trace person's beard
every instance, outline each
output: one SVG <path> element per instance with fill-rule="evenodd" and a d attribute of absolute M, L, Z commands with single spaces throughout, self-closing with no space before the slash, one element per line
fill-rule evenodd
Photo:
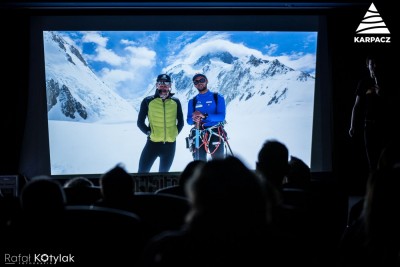
<path fill-rule="evenodd" d="M 207 89 L 207 88 L 206 84 L 203 88 L 197 88 L 198 91 L 201 92 Z"/>
<path fill-rule="evenodd" d="M 160 98 L 165 99 L 167 98 L 169 94 L 169 90 L 167 89 L 158 89 L 158 91 Z"/>

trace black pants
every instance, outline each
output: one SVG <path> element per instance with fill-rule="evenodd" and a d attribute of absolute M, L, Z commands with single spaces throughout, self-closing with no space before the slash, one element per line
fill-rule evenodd
<path fill-rule="evenodd" d="M 152 166 L 157 158 L 158 156 L 160 159 L 159 172 L 167 172 L 169 171 L 174 159 L 176 147 L 176 142 L 154 142 L 148 139 L 140 157 L 139 164 L 138 172 L 149 172 Z"/>
<path fill-rule="evenodd" d="M 203 161 L 207 161 L 208 155 L 210 155 L 212 159 L 223 158 L 225 157 L 224 140 L 223 135 L 226 135 L 226 132 L 221 127 L 219 133 L 217 128 L 212 129 L 214 135 L 209 131 L 202 131 L 202 135 L 200 137 L 200 146 L 198 150 L 196 149 L 193 150 L 193 158 L 194 160 L 198 159 Z M 220 131 L 224 131 L 223 133 Z"/>

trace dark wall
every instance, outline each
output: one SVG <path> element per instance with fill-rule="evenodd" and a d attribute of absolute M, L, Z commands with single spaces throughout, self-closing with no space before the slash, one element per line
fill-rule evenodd
<path fill-rule="evenodd" d="M 1 67 L 0 98 L 1 122 L 0 149 L 1 153 L 0 174 L 16 174 L 18 169 L 19 152 L 22 138 L 27 99 L 28 81 L 29 33 L 29 27 L 28 17 L 22 12 L 6 8 L 0 8 L 0 15 L 4 20 L 0 25 L 0 31 L 2 36 L 0 44 L 1 61 L 2 69 Z"/>

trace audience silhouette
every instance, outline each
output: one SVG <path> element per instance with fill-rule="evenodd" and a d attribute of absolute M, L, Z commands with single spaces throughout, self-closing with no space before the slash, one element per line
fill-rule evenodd
<path fill-rule="evenodd" d="M 98 188 L 86 177 L 73 177 L 62 185 L 58 180 L 45 175 L 34 177 L 23 186 L 19 197 L 20 203 L 10 217 L 2 218 L 1 233 L 9 248 L 23 251 L 35 248 L 45 249 L 45 253 L 69 251 L 79 255 L 82 264 L 111 264 L 147 267 L 160 266 L 205 266 L 256 265 L 293 266 L 297 265 L 349 267 L 362 266 L 400 266 L 400 218 L 400 195 L 396 192 L 400 185 L 400 148 L 398 140 L 392 140 L 381 152 L 377 168 L 369 173 L 365 195 L 346 218 L 352 219 L 345 230 L 341 230 L 338 216 L 343 206 L 334 189 L 323 187 L 312 179 L 311 168 L 297 156 L 289 156 L 289 151 L 285 144 L 275 139 L 267 139 L 258 153 L 255 171 L 250 170 L 241 160 L 233 156 L 206 162 L 196 160 L 188 163 L 179 177 L 179 185 L 167 188 L 162 188 L 155 192 L 136 192 L 134 177 L 127 172 L 122 165 L 118 165 L 101 175 Z M 90 228 L 97 225 L 104 230 L 97 232 Z M 2 216 L 6 209 L 2 207 L 5 196 L 1 196 Z M 85 252 L 88 247 L 96 250 L 92 253 Z M 338 231 L 342 236 L 336 237 Z"/>
<path fill-rule="evenodd" d="M 186 191 L 191 203 L 191 209 L 187 217 L 187 223 L 184 228 L 178 231 L 166 232 L 152 239 L 145 250 L 143 266 L 231 266 L 235 264 L 252 266 L 265 264 L 266 254 L 268 254 L 267 244 L 270 240 L 267 235 L 267 202 L 262 181 L 239 160 L 230 156 L 224 159 L 214 159 L 206 163 L 201 169 L 197 169 L 186 186 Z"/>
<path fill-rule="evenodd" d="M 47 248 L 55 247 L 64 245 L 63 241 L 58 234 L 58 230 L 56 226 L 62 227 L 63 223 L 63 213 L 65 209 L 65 205 L 66 201 L 64 192 L 60 183 L 56 180 L 52 179 L 48 176 L 43 175 L 32 178 L 23 188 L 20 196 L 21 212 L 10 220 L 9 232 L 12 246 L 16 246 L 22 248 L 38 247 Z"/>
<path fill-rule="evenodd" d="M 90 187 L 94 186 L 94 183 L 92 181 L 85 177 L 81 176 L 77 176 L 77 177 L 72 178 L 68 180 L 64 183 L 64 188 L 79 187 Z"/>
<path fill-rule="evenodd" d="M 67 205 L 92 205 L 101 198 L 101 193 L 100 188 L 95 186 L 93 182 L 87 178 L 82 176 L 78 176 L 70 179 L 65 182 L 63 188 L 64 186 L 64 190 L 66 197 Z"/>
<path fill-rule="evenodd" d="M 135 186 L 133 177 L 122 167 L 118 165 L 100 177 L 100 182 L 102 197 L 93 206 L 113 208 L 123 210 L 134 213 L 140 217 L 144 226 L 144 233 L 145 238 L 149 238 L 165 230 L 171 230 L 179 228 L 183 224 L 185 215 L 189 207 L 186 199 L 182 197 L 167 195 L 160 195 L 145 192 L 139 193 L 134 192 Z"/>
<path fill-rule="evenodd" d="M 399 214 L 400 206 L 400 198 L 397 191 L 400 184 L 400 145 L 399 140 L 392 140 L 383 149 L 380 155 L 376 170 L 369 174 L 366 187 L 366 191 L 363 198 L 353 205 L 350 212 L 348 225 L 342 236 L 339 248 L 338 266 L 400 266 L 400 230 L 398 226 L 400 225 Z"/>
<path fill-rule="evenodd" d="M 134 212 L 133 207 L 135 200 L 135 187 L 134 178 L 120 165 L 116 165 L 115 167 L 103 174 L 100 178 L 101 195 L 101 199 L 95 202 L 94 205 L 103 207 L 114 208 Z"/>
<path fill-rule="evenodd" d="M 256 163 L 256 170 L 265 181 L 266 190 L 272 205 L 271 210 L 271 225 L 274 230 L 274 239 L 276 244 L 276 248 L 282 248 L 273 253 L 279 256 L 282 266 L 288 266 L 303 263 L 312 266 L 310 250 L 301 245 L 306 240 L 313 242 L 313 237 L 311 231 L 309 214 L 307 209 L 303 207 L 300 208 L 298 203 L 291 201 L 291 196 L 284 191 L 284 184 L 290 171 L 289 158 L 289 151 L 286 145 L 278 140 L 274 139 L 269 139 L 265 141 L 258 154 L 258 160 Z M 287 257 L 286 254 L 291 255 L 291 257 Z M 285 250 L 285 253 L 280 252 Z"/>
<path fill-rule="evenodd" d="M 31 215 L 36 217 L 45 216 L 53 214 L 61 213 L 64 209 L 66 201 L 64 192 L 61 185 L 58 181 L 51 178 L 47 176 L 37 176 L 32 179 L 22 190 L 21 195 L 21 205 L 22 211 L 26 214 Z"/>
<path fill-rule="evenodd" d="M 383 148 L 377 165 L 377 169 L 380 170 L 395 168 L 400 167 L 400 140 L 392 140 Z M 349 226 L 356 222 L 361 215 L 363 207 L 364 207 L 365 195 L 361 198 L 355 203 L 354 203 L 349 212 L 348 225 Z"/>
<path fill-rule="evenodd" d="M 352 267 L 355 266 L 380 266 L 391 267 L 400 266 L 400 194 L 398 194 L 398 188 L 400 188 L 400 167 L 379 169 L 369 174 L 363 208 L 360 216 L 353 224 L 349 225 L 343 234 L 341 242 L 339 245 L 338 266 Z"/>
<path fill-rule="evenodd" d="M 288 164 L 289 164 L 289 168 L 286 177 L 286 181 L 285 181 L 283 186 L 286 188 L 297 188 L 307 190 L 309 189 L 311 181 L 311 170 L 310 168 L 304 161 L 297 157 L 291 155 Z"/>
<path fill-rule="evenodd" d="M 284 180 L 289 170 L 289 165 L 288 161 L 289 153 L 288 149 L 284 143 L 274 139 L 268 139 L 263 145 L 258 154 L 258 160 L 256 163 L 256 170 L 264 180 L 264 182 L 266 189 L 271 201 L 271 217 L 275 225 L 280 225 L 284 216 L 286 215 L 286 210 L 284 207 L 284 201 L 282 191 Z"/>
<path fill-rule="evenodd" d="M 287 174 L 289 170 L 289 162 L 288 164 L 289 157 L 289 153 L 288 149 L 285 144 L 277 140 L 270 139 L 265 142 L 260 150 L 258 154 L 258 160 L 256 163 L 256 169 L 273 185 L 280 190 L 284 181 L 284 179 Z"/>
<path fill-rule="evenodd" d="M 308 212 L 311 204 L 311 194 L 310 190 L 311 184 L 311 172 L 310 168 L 304 161 L 299 158 L 294 156 L 290 156 L 289 165 L 289 169 L 285 177 L 284 182 L 282 186 L 282 195 L 284 204 L 289 205 L 298 209 L 302 209 L 304 212 Z"/>

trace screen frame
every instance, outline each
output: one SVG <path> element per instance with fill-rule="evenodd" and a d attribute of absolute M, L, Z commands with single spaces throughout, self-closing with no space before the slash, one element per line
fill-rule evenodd
<path fill-rule="evenodd" d="M 200 10 L 192 8 L 179 9 L 173 8 L 167 11 L 159 9 L 134 9 L 129 11 L 130 15 L 126 15 L 126 10 L 120 14 L 105 15 L 103 11 L 93 10 L 80 11 L 78 15 L 72 15 L 70 11 L 58 10 L 57 14 L 33 16 L 30 19 L 30 68 L 28 106 L 28 114 L 25 127 L 20 164 L 20 172 L 29 177 L 41 174 L 50 175 L 50 168 L 47 117 L 40 114 L 47 114 L 45 90 L 37 90 L 37 88 L 45 88 L 45 82 L 44 66 L 40 66 L 43 58 L 43 44 L 37 34 L 42 35 L 42 31 L 66 29 L 71 30 L 81 30 L 82 23 L 87 28 L 93 30 L 114 30 L 118 28 L 122 30 L 182 30 L 182 21 L 190 22 L 185 24 L 188 30 L 250 30 L 264 30 L 267 24 L 269 29 L 280 30 L 287 29 L 288 20 L 292 26 L 291 30 L 318 30 L 317 64 L 316 68 L 315 93 L 313 132 L 311 159 L 312 164 L 311 168 L 312 172 L 332 172 L 332 114 L 331 92 L 330 60 L 328 53 L 326 25 L 325 16 L 317 14 L 283 14 L 279 12 L 271 14 L 259 14 L 261 11 L 249 10 L 237 14 L 242 8 L 228 11 L 224 14 L 224 9 L 204 7 Z M 311 22 L 305 19 L 311 16 L 315 19 Z M 146 28 L 143 27 L 142 21 L 146 21 Z M 219 24 L 215 22 L 221 20 L 225 23 Z M 169 20 L 169 24 L 159 22 Z M 198 13 L 208 13 L 210 14 L 198 15 Z M 239 15 L 241 23 L 237 23 Z M 64 177 L 64 175 L 58 175 L 55 177 Z M 29 117 L 36 117 L 35 121 Z M 41 152 L 38 158 L 37 151 Z M 102 21 L 101 26 L 97 21 Z M 99 175 L 88 175 L 93 177 Z M 254 23 L 260 21 L 264 23 Z"/>

